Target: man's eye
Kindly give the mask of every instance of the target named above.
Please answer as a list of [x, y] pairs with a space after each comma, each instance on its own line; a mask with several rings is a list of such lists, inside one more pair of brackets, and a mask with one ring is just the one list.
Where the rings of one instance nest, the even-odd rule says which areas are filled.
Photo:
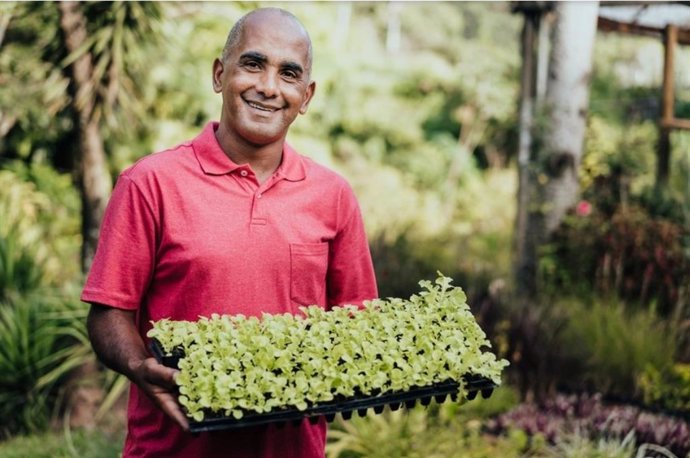
[[292, 71], [285, 71], [284, 73], [283, 71], [283, 76], [289, 79], [295, 79], [298, 77], [297, 73], [296, 73]]
[[260, 68], [260, 64], [258, 62], [252, 61], [247, 61], [249, 62], [245, 62], [244, 66], [247, 68], [252, 69], [256, 69]]

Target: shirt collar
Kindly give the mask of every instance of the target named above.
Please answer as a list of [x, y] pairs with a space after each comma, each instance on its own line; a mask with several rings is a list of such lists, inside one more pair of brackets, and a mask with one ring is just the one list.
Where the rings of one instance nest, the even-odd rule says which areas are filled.
[[[221, 175], [230, 173], [242, 166], [235, 163], [224, 153], [215, 136], [215, 132], [218, 127], [219, 122], [209, 122], [202, 131], [192, 142], [193, 150], [202, 170], [207, 174], [212, 175]], [[289, 181], [302, 181], [306, 176], [305, 168], [302, 157], [291, 147], [286, 143], [284, 143], [281, 163], [275, 173]]]
[[276, 172], [280, 176], [289, 181], [300, 181], [305, 179], [306, 177], [305, 165], [303, 159], [291, 146], [286, 143], [284, 143], [281, 163]]

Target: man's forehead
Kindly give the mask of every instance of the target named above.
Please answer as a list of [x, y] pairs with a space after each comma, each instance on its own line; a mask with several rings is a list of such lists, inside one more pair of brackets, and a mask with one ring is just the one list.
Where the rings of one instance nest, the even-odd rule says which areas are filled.
[[258, 10], [247, 16], [243, 29], [243, 34], [253, 33], [264, 34], [268, 33], [275, 35], [292, 42], [297, 42], [302, 41], [307, 45], [309, 41], [308, 34], [301, 24], [293, 17], [278, 10]]
[[265, 55], [292, 54], [298, 53], [300, 58], [308, 60], [308, 56], [310, 43], [308, 35], [304, 29], [294, 18], [277, 12], [269, 11], [247, 17], [241, 33], [238, 49], [240, 55], [249, 50], [258, 51]]

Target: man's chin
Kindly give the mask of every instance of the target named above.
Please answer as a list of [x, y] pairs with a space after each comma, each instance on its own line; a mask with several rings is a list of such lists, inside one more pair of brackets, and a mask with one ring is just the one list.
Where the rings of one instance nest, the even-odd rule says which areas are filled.
[[277, 132], [274, 130], [261, 130], [253, 129], [250, 131], [241, 132], [242, 138], [248, 143], [257, 147], [269, 145], [282, 140], [284, 137], [284, 132]]

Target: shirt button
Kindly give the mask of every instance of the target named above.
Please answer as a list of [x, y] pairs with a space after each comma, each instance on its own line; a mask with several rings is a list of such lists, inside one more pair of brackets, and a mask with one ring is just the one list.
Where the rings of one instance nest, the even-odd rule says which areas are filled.
[[246, 177], [248, 174], [249, 173], [245, 170], [242, 170], [240, 173], [241, 176]]
[[262, 194], [259, 194], [258, 193], [257, 198], [261, 198], [262, 196]]

